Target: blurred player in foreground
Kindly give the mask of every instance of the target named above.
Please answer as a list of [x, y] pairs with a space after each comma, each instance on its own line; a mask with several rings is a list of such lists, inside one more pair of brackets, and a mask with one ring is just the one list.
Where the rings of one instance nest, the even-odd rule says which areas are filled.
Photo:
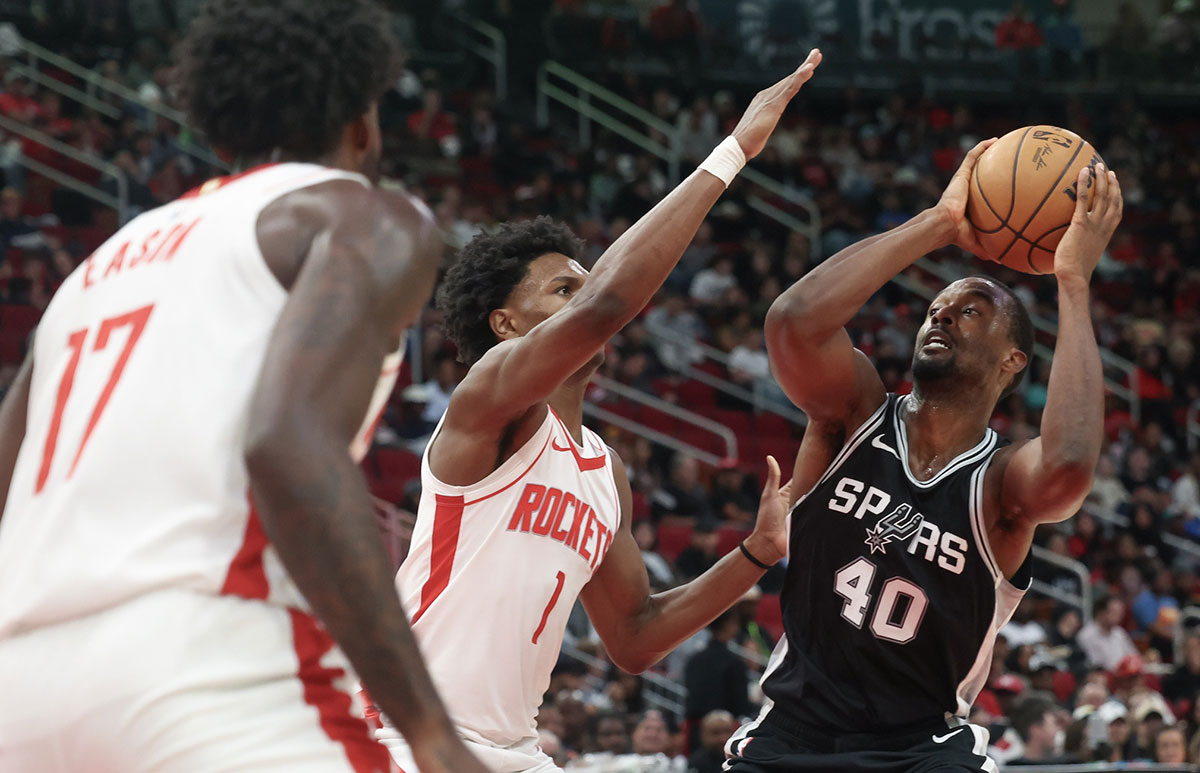
[[47, 309], [15, 386], [0, 413], [0, 663], [0, 768], [8, 773], [68, 771], [386, 771], [392, 767], [387, 750], [372, 738], [356, 700], [351, 665], [408, 739], [423, 770], [483, 772], [458, 739], [429, 679], [400, 605], [365, 481], [356, 465], [397, 373], [401, 335], [431, 294], [441, 240], [423, 204], [375, 188], [381, 144], [376, 102], [388, 85], [395, 53], [385, 16], [366, 0], [211, 0], [191, 25], [180, 59], [184, 103], [214, 145], [254, 168], [214, 181], [125, 225], [70, 276]]

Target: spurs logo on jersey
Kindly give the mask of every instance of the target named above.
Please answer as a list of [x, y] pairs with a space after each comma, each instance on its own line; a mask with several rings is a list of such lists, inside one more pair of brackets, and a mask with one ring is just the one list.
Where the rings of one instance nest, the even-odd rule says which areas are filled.
[[928, 480], [918, 480], [907, 467], [908, 445], [902, 413], [904, 397], [893, 395], [848, 439], [812, 490], [796, 504], [791, 514], [790, 561], [782, 599], [785, 634], [762, 682], [769, 712], [778, 712], [788, 721], [816, 729], [859, 728], [864, 732], [887, 732], [907, 723], [954, 714], [964, 717], [987, 676], [995, 632], [1008, 621], [1028, 582], [1027, 566], [1020, 569], [1011, 583], [1000, 571], [987, 542], [981, 507], [984, 476], [1000, 441], [989, 429], [973, 449], [969, 449]]
[[[963, 571], [968, 543], [965, 538], [939, 526], [914, 509], [910, 503], [902, 503], [866, 530], [865, 542], [871, 553], [886, 553], [887, 545], [894, 542], [901, 543], [909, 539], [907, 551], [957, 575]], [[883, 513], [892, 503], [894, 498], [885, 491], [851, 477], [844, 476], [839, 479], [826, 506], [834, 513], [852, 514], [855, 519], [863, 520], [866, 515]], [[895, 451], [879, 442], [872, 442], [873, 447], [880, 448], [899, 458]]]

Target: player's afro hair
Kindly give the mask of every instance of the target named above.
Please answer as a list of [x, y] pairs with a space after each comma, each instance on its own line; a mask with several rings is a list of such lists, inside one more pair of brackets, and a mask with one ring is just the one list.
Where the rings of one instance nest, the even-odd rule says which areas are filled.
[[208, 0], [190, 26], [177, 51], [177, 83], [184, 108], [214, 146], [241, 158], [261, 157], [277, 149], [305, 160], [316, 159], [334, 149], [344, 127], [378, 100], [393, 78], [398, 50], [386, 14], [371, 0]]
[[573, 259], [578, 257], [584, 243], [566, 226], [544, 215], [536, 219], [504, 224], [495, 233], [476, 236], [460, 253], [458, 260], [448, 271], [437, 293], [437, 305], [443, 311], [446, 335], [458, 346], [460, 360], [473, 366], [497, 341], [489, 320], [491, 312], [505, 305], [512, 291], [525, 278], [531, 261], [550, 253], [559, 253]]

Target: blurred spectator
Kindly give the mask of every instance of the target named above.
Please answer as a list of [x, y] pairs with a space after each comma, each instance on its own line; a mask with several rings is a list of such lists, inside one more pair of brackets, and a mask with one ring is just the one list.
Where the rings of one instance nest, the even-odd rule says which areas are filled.
[[669, 563], [662, 555], [655, 551], [655, 546], [657, 539], [655, 525], [650, 520], [641, 520], [634, 523], [632, 530], [633, 536], [641, 551], [644, 564], [645, 564], [652, 588], [667, 589], [674, 586], [674, 574]]
[[749, 698], [749, 679], [744, 661], [729, 648], [739, 630], [738, 615], [730, 609], [707, 626], [712, 635], [706, 648], [692, 656], [685, 668], [684, 683], [687, 693], [685, 717], [689, 723], [697, 723], [710, 712], [718, 709], [727, 711], [736, 717], [746, 717], [754, 713]]
[[1183, 727], [1176, 725], [1161, 728], [1155, 737], [1153, 742], [1154, 754], [1153, 760], [1158, 763], [1165, 764], [1184, 764], [1188, 762], [1187, 755], [1187, 741]]
[[1027, 88], [1036, 87], [1034, 80], [1038, 77], [1038, 64], [1037, 55], [1044, 42], [1042, 31], [1028, 13], [1023, 0], [1015, 0], [1010, 12], [996, 27], [995, 36], [996, 49], [1007, 52], [1011, 59], [1012, 72], [1018, 83]]
[[1182, 651], [1182, 657], [1171, 672], [1162, 681], [1162, 693], [1170, 702], [1191, 701], [1200, 693], [1200, 634], [1192, 633], [1185, 638]]
[[1033, 619], [1034, 609], [1034, 599], [1027, 595], [1019, 602], [1010, 622], [1000, 630], [1013, 648], [1029, 645], [1036, 645], [1044, 642], [1047, 638], [1046, 630], [1039, 622]]
[[26, 250], [42, 249], [50, 246], [50, 242], [34, 219], [23, 214], [24, 203], [21, 194], [14, 188], [9, 187], [0, 191], [0, 254], [11, 248]]
[[1136, 654], [1136, 649], [1127, 631], [1120, 626], [1125, 614], [1126, 606], [1119, 598], [1108, 596], [1097, 601], [1094, 606], [1094, 620], [1083, 627], [1077, 638], [1078, 644], [1090, 662], [1109, 670], [1115, 669], [1124, 656]]
[[1172, 485], [1171, 494], [1170, 513], [1181, 516], [1188, 520], [1195, 520], [1200, 519], [1200, 453], [1192, 453], [1188, 465]]
[[691, 456], [677, 451], [672, 460], [669, 479], [665, 484], [654, 492], [651, 507], [656, 519], [660, 519], [665, 515], [676, 515], [699, 521], [711, 521], [711, 512], [707, 497], [707, 493], [700, 484], [698, 460]]
[[692, 282], [690, 289], [690, 296], [693, 301], [702, 306], [717, 304], [721, 302], [726, 292], [737, 285], [737, 279], [734, 275], [734, 266], [733, 261], [730, 257], [723, 255], [716, 255], [708, 268], [704, 269], [697, 273]]
[[1101, 454], [1098, 461], [1090, 496], [1107, 511], [1115, 511], [1119, 505], [1127, 501], [1129, 497], [1128, 491], [1117, 476], [1117, 467], [1116, 463], [1109, 454]]
[[686, 299], [681, 295], [667, 291], [662, 301], [645, 315], [645, 329], [656, 336], [654, 343], [656, 353], [663, 365], [674, 372], [700, 360], [699, 350], [691, 342], [701, 337], [704, 332], [704, 326], [698, 314], [688, 307]]
[[679, 555], [676, 560], [676, 566], [682, 580], [686, 581], [696, 578], [714, 565], [720, 557], [717, 552], [719, 540], [716, 521], [710, 518], [700, 518], [692, 529], [691, 543]]
[[439, 353], [434, 360], [434, 377], [424, 383], [426, 397], [424, 411], [422, 417], [431, 431], [448, 408], [453, 391], [462, 378], [461, 368], [454, 357], [447, 353]]
[[445, 156], [452, 157], [458, 156], [461, 150], [461, 142], [454, 117], [443, 110], [441, 90], [432, 86], [424, 91], [421, 109], [411, 114], [407, 120], [408, 129], [417, 143]]
[[1010, 717], [1012, 726], [1022, 740], [1023, 750], [1021, 756], [1005, 763], [1012, 766], [1043, 764], [1057, 762], [1062, 753], [1064, 734], [1058, 722], [1058, 709], [1052, 701], [1037, 695], [1030, 695], [1015, 706]]
[[593, 717], [591, 734], [595, 751], [610, 753], [614, 755], [628, 754], [631, 750], [631, 742], [628, 729], [622, 716], [614, 713], [600, 713]]
[[1061, 80], [1075, 77], [1081, 68], [1084, 48], [1083, 33], [1079, 23], [1074, 16], [1074, 9], [1071, 0], [1054, 0], [1054, 7], [1051, 15], [1045, 26], [1045, 42], [1050, 55], [1050, 68], [1049, 75], [1052, 79]]
[[713, 710], [704, 716], [699, 722], [699, 745], [692, 753], [688, 760], [689, 773], [721, 773], [725, 761], [724, 744], [738, 727], [734, 715], [725, 710]]
[[699, 19], [690, 6], [689, 0], [666, 0], [652, 11], [649, 18], [649, 31], [660, 52], [672, 60], [683, 75], [689, 71], [698, 59], [701, 28]]

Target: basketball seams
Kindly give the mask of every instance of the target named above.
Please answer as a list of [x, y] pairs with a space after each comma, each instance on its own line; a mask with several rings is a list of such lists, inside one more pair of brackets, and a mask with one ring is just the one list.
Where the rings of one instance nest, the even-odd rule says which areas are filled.
[[[1059, 185], [1067, 171], [1071, 167], [1082, 150], [1088, 143], [1080, 138], [1079, 142], [1072, 155], [1060, 170], [1059, 175], [1047, 189], [1043, 197], [1020, 230], [1021, 234], [1031, 224], [1048, 200], [1057, 190]], [[1041, 274], [1032, 263], [1032, 249], [1026, 258], [1031, 270]]]
[[[1011, 226], [1010, 221], [1015, 211], [1017, 199], [1017, 174], [1020, 155], [1025, 140], [1033, 127], [1029, 126], [1023, 132], [1014, 153], [1010, 178], [1011, 191], [1010, 196], [1010, 206], [1008, 214], [1003, 219], [1003, 224], [1015, 233], [1014, 238], [1002, 252], [992, 259], [998, 263], [1003, 263], [1003, 259], [1015, 245], [1021, 232]], [[1036, 216], [1037, 209], [1034, 213]]]

